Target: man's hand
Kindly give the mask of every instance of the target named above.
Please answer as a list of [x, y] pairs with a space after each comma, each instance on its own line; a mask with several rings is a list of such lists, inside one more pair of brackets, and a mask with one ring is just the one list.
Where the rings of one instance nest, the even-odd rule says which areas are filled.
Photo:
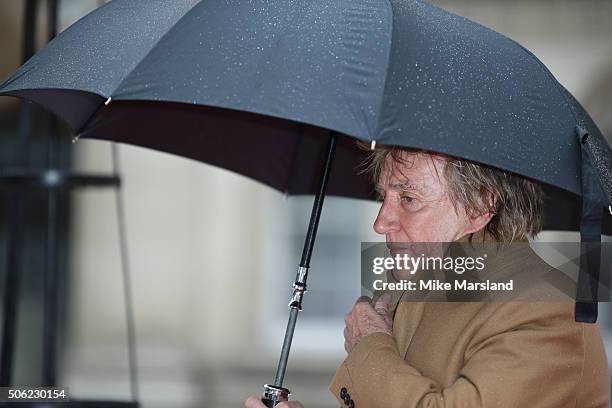
[[[248, 398], [245, 403], [245, 408], [267, 408], [261, 401], [261, 396], [254, 395]], [[300, 402], [296, 401], [290, 401], [288, 402], [282, 402], [275, 406], [275, 408], [305, 408]]]
[[392, 320], [389, 316], [389, 305], [391, 298], [390, 294], [384, 293], [373, 306], [370, 298], [365, 296], [360, 297], [355, 304], [351, 312], [345, 316], [344, 343], [345, 350], [349, 353], [363, 337], [376, 332], [382, 332], [392, 335]]

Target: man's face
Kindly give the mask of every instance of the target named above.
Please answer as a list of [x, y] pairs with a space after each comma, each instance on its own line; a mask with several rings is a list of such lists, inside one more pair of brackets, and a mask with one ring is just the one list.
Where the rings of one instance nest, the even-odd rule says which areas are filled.
[[389, 166], [390, 156], [383, 167], [377, 189], [382, 205], [373, 227], [377, 233], [384, 234], [387, 243], [400, 242], [412, 243], [425, 242], [450, 242], [460, 238], [469, 233], [481, 229], [465, 213], [464, 208], [458, 204], [456, 211], [450, 200], [444, 175], [444, 161], [439, 157], [407, 152], [402, 152], [407, 163], [395, 163]]

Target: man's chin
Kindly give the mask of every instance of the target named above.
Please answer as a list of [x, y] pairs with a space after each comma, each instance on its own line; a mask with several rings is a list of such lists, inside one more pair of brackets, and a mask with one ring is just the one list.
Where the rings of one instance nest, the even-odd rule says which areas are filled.
[[404, 270], [400, 271], [396, 270], [392, 270], [391, 273], [394, 279], [399, 282], [401, 281], [416, 280], [417, 276], [416, 271], [413, 273]]

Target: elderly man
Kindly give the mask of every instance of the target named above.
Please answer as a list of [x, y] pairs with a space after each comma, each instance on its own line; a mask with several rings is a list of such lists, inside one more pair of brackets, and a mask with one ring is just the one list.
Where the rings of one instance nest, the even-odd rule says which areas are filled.
[[[348, 355], [334, 376], [330, 389], [342, 406], [371, 408], [414, 407], [551, 407], [610, 407], [610, 378], [599, 326], [575, 322], [572, 298], [553, 302], [455, 303], [401, 302], [403, 294], [386, 293], [373, 299], [360, 298], [345, 319], [344, 344]], [[540, 185], [522, 177], [462, 160], [427, 152], [383, 147], [374, 152], [370, 166], [382, 204], [373, 229], [386, 237], [386, 243], [447, 242], [471, 240], [509, 242], [524, 241], [540, 232], [543, 196]], [[537, 256], [531, 255], [512, 260], [511, 268], [535, 270], [547, 267]], [[250, 397], [244, 405], [248, 408], [264, 407], [258, 397]], [[300, 401], [280, 403], [277, 407], [302, 408]]]

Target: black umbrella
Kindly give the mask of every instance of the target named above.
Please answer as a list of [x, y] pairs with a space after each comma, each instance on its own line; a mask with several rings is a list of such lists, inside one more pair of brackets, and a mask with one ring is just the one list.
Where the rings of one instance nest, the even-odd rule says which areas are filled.
[[[361, 139], [372, 145], [385, 144], [430, 150], [486, 164], [540, 181], [574, 206], [582, 204], [582, 240], [599, 242], [604, 206], [612, 204], [612, 150], [589, 116], [535, 56], [517, 43], [478, 24], [418, 0], [367, 0], [315, 1], [268, 0], [209, 2], [195, 0], [135, 2], [116, 0], [82, 18], [31, 59], [0, 87], [0, 93], [38, 102], [64, 119], [78, 137], [104, 139], [154, 148], [228, 168], [291, 194], [316, 193], [310, 225], [292, 296], [290, 320], [275, 383], [268, 391], [280, 394], [295, 321], [299, 312], [325, 189], [331, 194], [368, 198], [372, 187], [353, 171], [364, 155], [349, 138]], [[578, 285], [587, 291], [577, 306], [577, 319], [594, 322], [597, 306], [589, 285], [598, 276], [598, 267]], [[549, 229], [569, 225], [565, 220], [548, 220]], [[312, 163], [326, 159], [323, 171], [316, 171]], [[336, 146], [335, 166], [331, 166]]]

